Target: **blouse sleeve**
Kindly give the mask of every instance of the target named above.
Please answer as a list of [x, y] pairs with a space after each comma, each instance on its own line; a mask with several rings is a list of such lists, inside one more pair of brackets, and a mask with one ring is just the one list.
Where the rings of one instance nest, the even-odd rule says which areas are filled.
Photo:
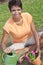
[[3, 28], [8, 34], [10, 31], [10, 25], [8, 21], [7, 21], [4, 26]]
[[31, 16], [28, 12], [27, 15], [28, 24], [31, 24], [32, 22], [32, 14]]

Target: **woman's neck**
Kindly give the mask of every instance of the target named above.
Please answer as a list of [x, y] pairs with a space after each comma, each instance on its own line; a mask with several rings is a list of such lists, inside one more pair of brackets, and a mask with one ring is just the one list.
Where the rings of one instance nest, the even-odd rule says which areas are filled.
[[15, 17], [13, 17], [14, 22], [18, 22], [23, 18], [21, 16], [17, 18]]
[[22, 25], [23, 21], [23, 20], [22, 16], [21, 16], [17, 18], [13, 17], [14, 22], [18, 25]]

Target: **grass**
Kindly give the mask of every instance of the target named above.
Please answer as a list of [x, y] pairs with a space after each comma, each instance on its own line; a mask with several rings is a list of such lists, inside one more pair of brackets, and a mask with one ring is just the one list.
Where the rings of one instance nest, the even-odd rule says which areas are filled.
[[[33, 19], [36, 27], [38, 30], [43, 29], [43, 0], [22, 0], [22, 3], [23, 3], [23, 12], [29, 12], [33, 16]], [[12, 14], [9, 12], [9, 9], [8, 9], [8, 3], [5, 3], [3, 5], [0, 5], [0, 40], [2, 36], [2, 33], [3, 33], [3, 27], [5, 23], [10, 16]], [[0, 65], [1, 65], [1, 60], [0, 60]], [[2, 51], [0, 51], [2, 53]], [[0, 56], [1, 57], [1, 55]], [[1, 59], [1, 58], [0, 59]]]
[[10, 15], [8, 10], [7, 3], [2, 4], [4, 5], [0, 5], [0, 38], [2, 34], [2, 29], [6, 21], [9, 17]]
[[[23, 11], [25, 12], [29, 12], [33, 17], [33, 19], [35, 23], [37, 29], [43, 29], [43, 0], [24, 0], [22, 1], [23, 3]], [[2, 34], [2, 29], [5, 23], [10, 16], [11, 15], [8, 8], [8, 3], [4, 3], [3, 5], [0, 5], [0, 38]]]

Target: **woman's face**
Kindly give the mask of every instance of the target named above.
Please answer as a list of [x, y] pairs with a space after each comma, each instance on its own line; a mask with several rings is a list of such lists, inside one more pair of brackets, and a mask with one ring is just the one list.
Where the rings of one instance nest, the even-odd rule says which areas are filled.
[[13, 16], [13, 17], [18, 18], [20, 17], [21, 13], [21, 8], [17, 6], [12, 6], [11, 11], [11, 12]]

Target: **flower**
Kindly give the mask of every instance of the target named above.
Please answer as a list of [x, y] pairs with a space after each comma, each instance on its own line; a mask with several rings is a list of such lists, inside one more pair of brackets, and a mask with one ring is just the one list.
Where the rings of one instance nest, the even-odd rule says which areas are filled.
[[35, 52], [33, 50], [27, 54], [26, 55], [25, 57], [28, 62], [30, 62], [34, 61], [35, 57]]

